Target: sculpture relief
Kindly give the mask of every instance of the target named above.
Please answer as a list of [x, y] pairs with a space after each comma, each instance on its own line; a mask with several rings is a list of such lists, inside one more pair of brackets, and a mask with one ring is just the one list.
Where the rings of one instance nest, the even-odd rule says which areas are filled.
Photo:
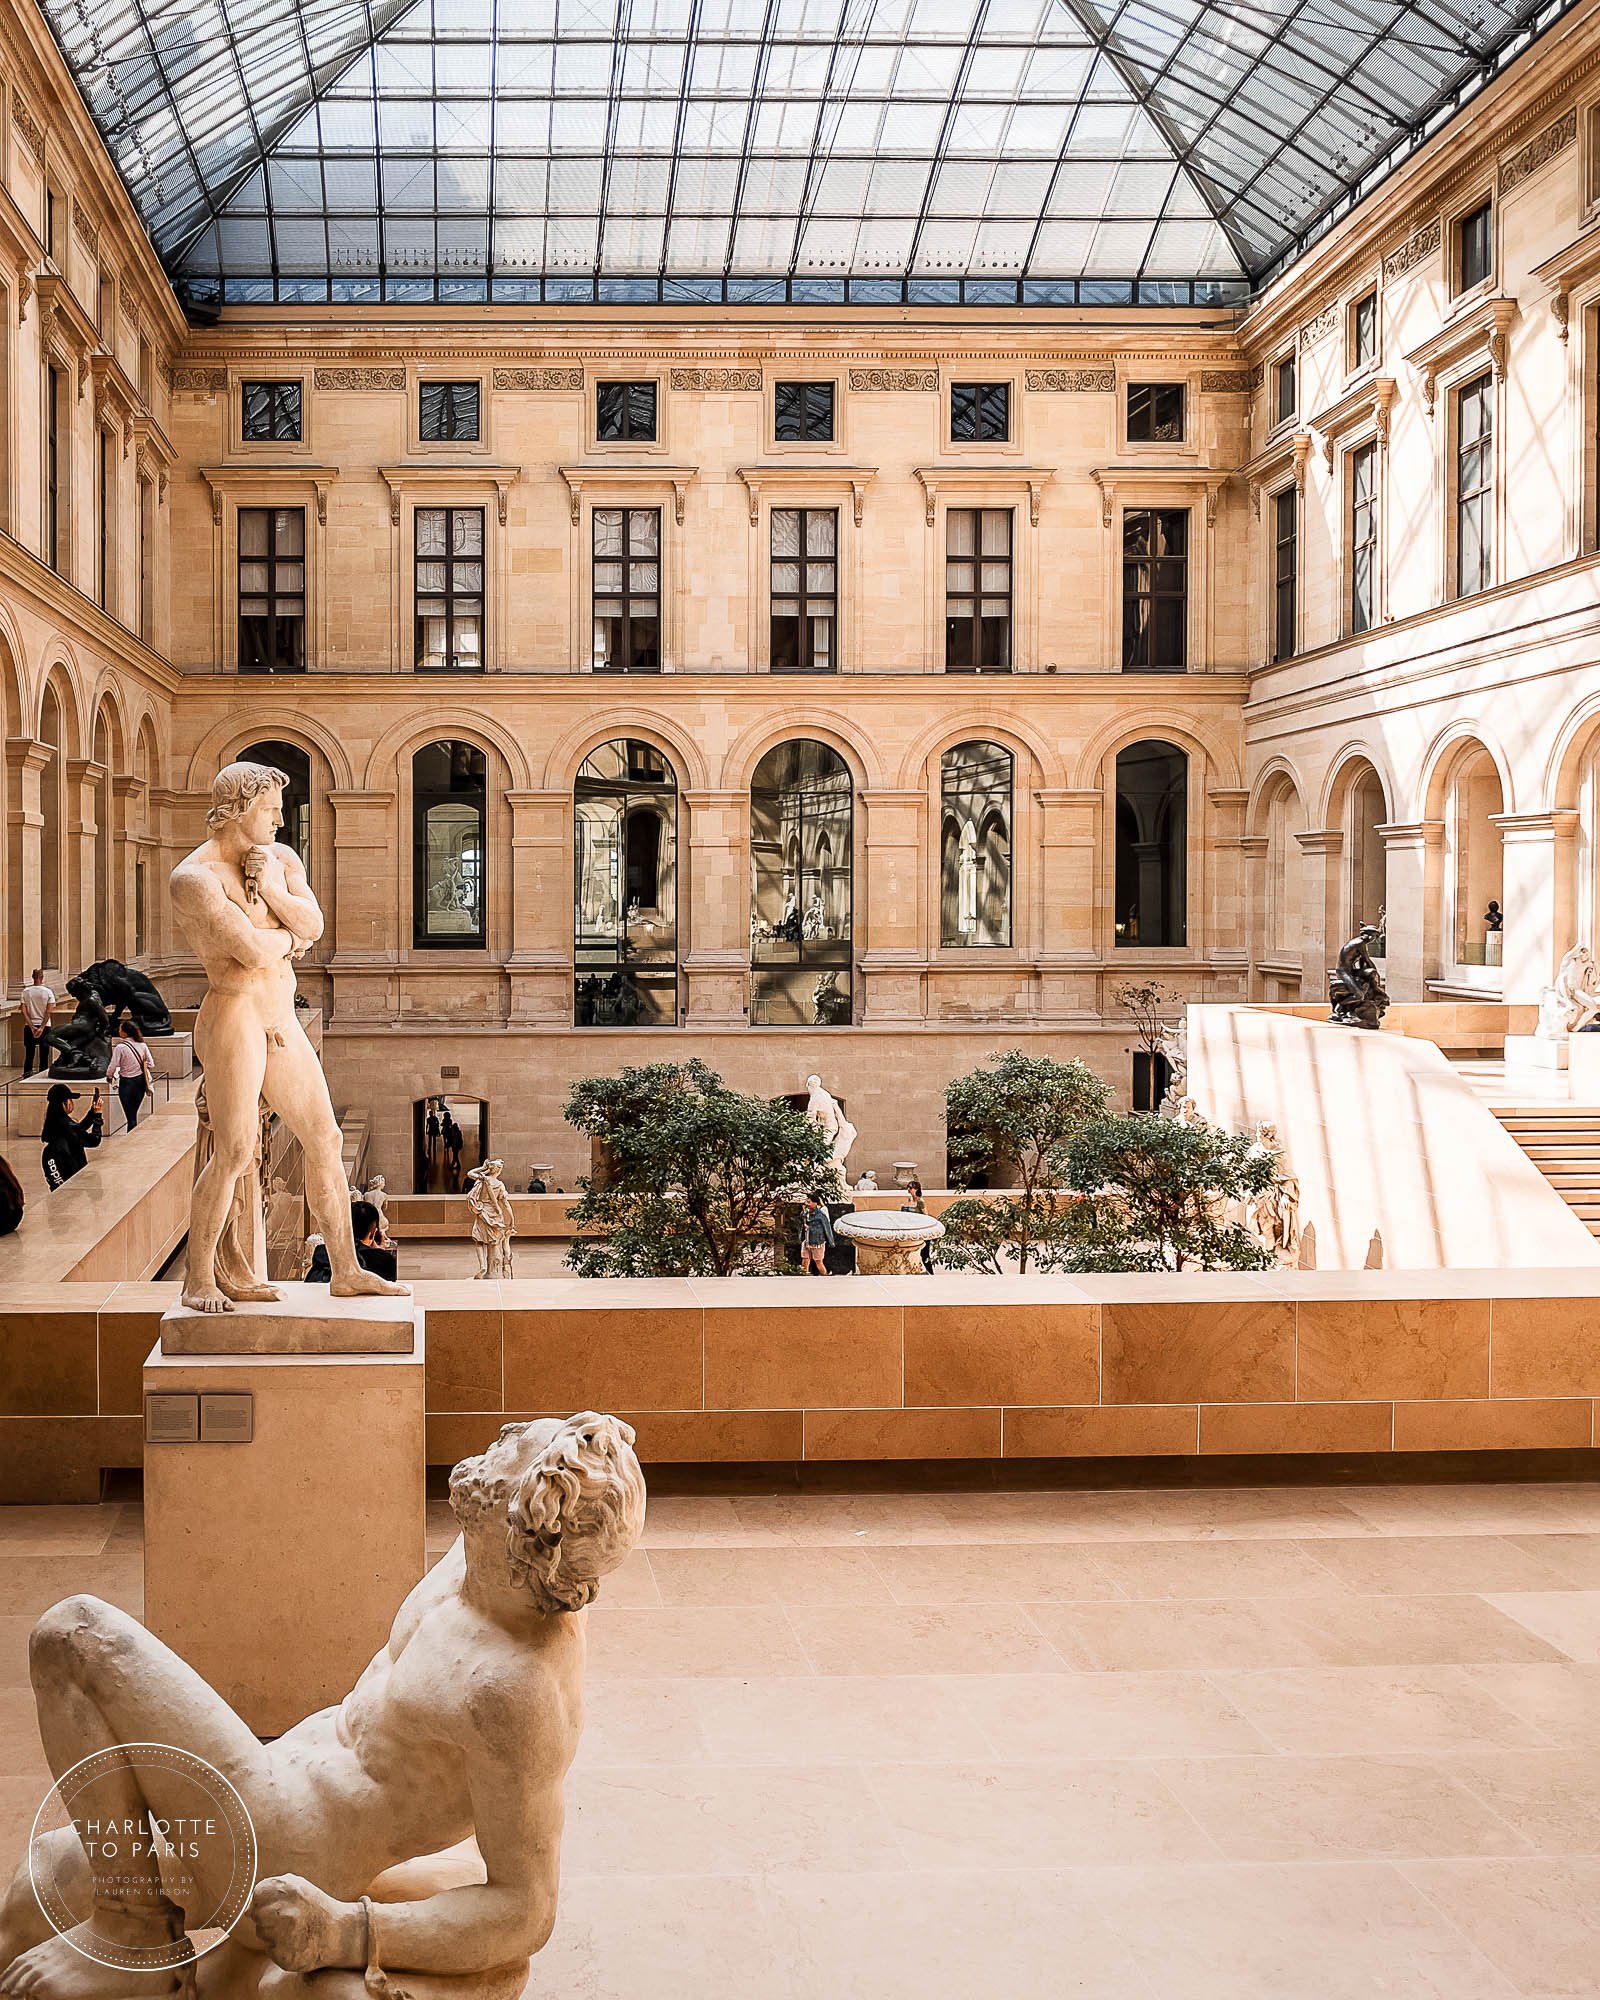
[[[204, 1759], [233, 1787], [253, 1823], [260, 1864], [249, 1919], [199, 1963], [202, 1993], [343, 2000], [462, 1991], [479, 2000], [515, 2000], [555, 1921], [564, 1782], [581, 1730], [586, 1607], [640, 1538], [647, 1497], [630, 1427], [608, 1415], [508, 1424], [489, 1450], [454, 1467], [449, 1488], [460, 1536], [399, 1607], [389, 1637], [346, 1697], [265, 1745], [195, 1672], [128, 1614], [91, 1596], [72, 1596], [45, 1613], [31, 1635], [34, 1691], [41, 1736], [57, 1780], [92, 1754], [156, 1742]], [[108, 1947], [129, 1967], [180, 1964], [188, 1916], [164, 1885], [148, 1823], [183, 1810], [166, 1764], [130, 1758], [96, 1795], [147, 1833], [129, 1854], [96, 1842], [88, 1854], [71, 1825], [40, 1836], [0, 1905], [0, 1992], [44, 2000], [174, 1991], [178, 1977], [107, 1968]], [[39, 1907], [29, 1860], [79, 1908], [93, 1908], [92, 1940], [57, 1934]], [[235, 1859], [232, 1842], [197, 1843], [189, 1891], [205, 1909], [216, 1907]], [[476, 1851], [444, 1852], [475, 1837]], [[179, 1974], [193, 1994], [193, 1964]]]
[[228, 1311], [239, 1302], [277, 1300], [259, 1256], [248, 1285], [223, 1278], [216, 1252], [240, 1181], [257, 1159], [259, 1104], [279, 1114], [304, 1149], [306, 1194], [313, 1222], [328, 1247], [334, 1296], [404, 1295], [407, 1288], [362, 1270], [356, 1260], [339, 1130], [320, 1063], [296, 1015], [293, 964], [322, 934], [323, 917], [297, 853], [276, 841], [286, 774], [266, 766], [237, 762], [221, 770], [211, 786], [210, 836], [174, 869], [169, 884], [180, 929], [205, 968], [208, 985], [194, 1028], [195, 1051], [205, 1068], [212, 1151], [195, 1173], [183, 1300], [193, 1311]]

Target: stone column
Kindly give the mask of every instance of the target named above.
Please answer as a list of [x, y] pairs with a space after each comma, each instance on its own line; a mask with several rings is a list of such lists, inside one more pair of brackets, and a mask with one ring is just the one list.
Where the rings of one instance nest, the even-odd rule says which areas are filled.
[[385, 1020], [395, 1017], [398, 999], [396, 969], [399, 953], [410, 940], [411, 911], [396, 909], [396, 846], [395, 793], [385, 790], [332, 789], [325, 795], [334, 817], [335, 877], [330, 898], [325, 885], [314, 883], [332, 932], [332, 950], [326, 962], [332, 993], [331, 1011], [344, 1019]]
[[853, 927], [862, 988], [855, 1015], [862, 1023], [921, 1020], [924, 1012], [923, 987], [927, 959], [922, 832], [927, 808], [924, 791], [879, 789], [860, 793], [858, 803], [865, 816], [865, 840], [857, 843], [857, 856], [864, 854], [855, 885]]
[[1507, 1003], [1536, 1003], [1541, 988], [1550, 983], [1566, 950], [1579, 940], [1576, 928], [1576, 852], [1580, 815], [1571, 808], [1544, 812], [1496, 815], [1491, 819], [1502, 838], [1502, 999]]
[[1248, 956], [1246, 971], [1248, 999], [1262, 998], [1262, 979], [1257, 970], [1258, 961], [1271, 956], [1267, 931], [1269, 904], [1266, 866], [1269, 844], [1266, 835], [1242, 835], [1238, 843], [1243, 886], [1242, 902], [1245, 913], [1245, 938]]
[[687, 1025], [703, 1028], [743, 1026], [747, 1020], [750, 977], [750, 880], [748, 794], [744, 791], [697, 790], [680, 793], [678, 912], [681, 974], [680, 1004]]
[[54, 754], [50, 745], [29, 737], [8, 738], [6, 748], [8, 771], [7, 809], [8, 897], [11, 907], [6, 914], [10, 981], [18, 987], [42, 961], [43, 941], [42, 878], [42, 841], [44, 822], [41, 779]]
[[1040, 1014], [1046, 1018], [1097, 1019], [1098, 953], [1096, 948], [1102, 795], [1098, 789], [1035, 789], [1033, 796], [1038, 809], [1037, 880], [1034, 927]]
[[1442, 821], [1385, 824], [1377, 829], [1385, 847], [1387, 958], [1380, 966], [1392, 1000], [1416, 1004], [1427, 1000], [1426, 980], [1437, 975], [1440, 967], [1440, 906], [1444, 825]]
[[88, 759], [68, 759], [66, 766], [66, 817], [63, 862], [63, 888], [66, 911], [63, 943], [64, 971], [77, 972], [99, 954], [95, 951], [97, 882], [100, 859], [98, 801], [105, 768]]
[[1301, 848], [1301, 978], [1300, 997], [1302, 1004], [1316, 1004], [1326, 995], [1328, 970], [1335, 965], [1339, 949], [1346, 940], [1340, 936], [1342, 902], [1344, 838], [1340, 828], [1302, 830], [1294, 836]]
[[1201, 948], [1214, 974], [1210, 995], [1217, 1000], [1243, 1000], [1247, 997], [1250, 953], [1244, 881], [1244, 819], [1250, 793], [1242, 788], [1213, 788], [1206, 793], [1210, 812], [1196, 861], [1196, 843], [1189, 842], [1190, 876], [1187, 884], [1188, 910], [1186, 929], [1191, 948]]
[[511, 815], [511, 950], [506, 964], [510, 983], [509, 1019], [514, 1024], [566, 1025], [573, 1019], [573, 895], [570, 791], [509, 791], [504, 796]]

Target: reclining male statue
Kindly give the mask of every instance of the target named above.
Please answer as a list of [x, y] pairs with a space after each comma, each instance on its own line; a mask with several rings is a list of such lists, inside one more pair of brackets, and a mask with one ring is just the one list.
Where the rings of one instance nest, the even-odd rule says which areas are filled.
[[[171, 1992], [197, 1978], [200, 1996], [311, 1995], [350, 2000], [385, 1991], [401, 2000], [456, 1993], [480, 2000], [514, 2000], [554, 1923], [563, 1819], [562, 1783], [581, 1734], [586, 1605], [640, 1537], [646, 1493], [629, 1426], [610, 1416], [590, 1414], [505, 1426], [493, 1447], [453, 1469], [449, 1492], [462, 1535], [399, 1607], [388, 1639], [345, 1698], [265, 1746], [199, 1675], [127, 1614], [91, 1596], [70, 1597], [43, 1615], [31, 1635], [30, 1662], [42, 1745], [57, 1780], [94, 1752], [130, 1745], [168, 1744], [203, 1758], [233, 1785], [255, 1824], [260, 1876], [248, 1916], [225, 1942], [178, 1972], [113, 1970], [45, 1921], [25, 1859], [0, 1909], [0, 1994], [44, 2000], [122, 2000]], [[91, 1861], [70, 1825], [40, 1837], [33, 1860], [54, 1880], [75, 1884], [71, 1907], [93, 1910], [84, 1947], [144, 1964], [184, 1934], [185, 1913], [168, 1899], [157, 1863]], [[187, 1810], [166, 1771], [131, 1758], [113, 1777], [116, 1815], [145, 1825]], [[482, 1865], [454, 1875], [435, 1867], [421, 1899], [392, 1901], [382, 1873], [475, 1837]], [[195, 1860], [191, 1893], [209, 1910], [225, 1895], [232, 1851]]]

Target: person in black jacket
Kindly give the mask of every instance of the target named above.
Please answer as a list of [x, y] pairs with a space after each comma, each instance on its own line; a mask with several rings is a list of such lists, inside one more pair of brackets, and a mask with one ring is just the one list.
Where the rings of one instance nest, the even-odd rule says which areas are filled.
[[[380, 1242], [382, 1218], [375, 1204], [359, 1199], [351, 1203], [351, 1219], [357, 1259], [361, 1268], [392, 1281], [397, 1278], [397, 1252], [392, 1248], [383, 1248]], [[331, 1282], [331, 1270], [325, 1244], [318, 1241], [306, 1274], [306, 1282], [323, 1284]]]
[[12, 1233], [18, 1228], [23, 1218], [25, 1206], [25, 1193], [19, 1179], [4, 1157], [0, 1155], [0, 1237]]
[[100, 1145], [103, 1134], [103, 1107], [101, 1091], [97, 1088], [93, 1092], [90, 1110], [80, 1120], [73, 1117], [71, 1108], [79, 1098], [67, 1083], [59, 1082], [50, 1087], [47, 1096], [47, 1107], [41, 1131], [43, 1169], [49, 1187], [56, 1190], [86, 1165], [86, 1150]]

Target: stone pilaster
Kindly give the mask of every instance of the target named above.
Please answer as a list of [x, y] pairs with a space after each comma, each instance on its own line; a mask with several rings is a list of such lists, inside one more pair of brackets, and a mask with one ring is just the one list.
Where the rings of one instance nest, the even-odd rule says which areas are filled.
[[511, 816], [511, 951], [506, 965], [510, 984], [509, 1019], [514, 1024], [558, 1024], [571, 1022], [573, 1002], [573, 886], [571, 868], [571, 791], [507, 791], [505, 801]]
[[1305, 829], [1294, 836], [1301, 850], [1301, 1002], [1313, 1005], [1326, 995], [1328, 970], [1333, 967], [1345, 938], [1340, 937], [1343, 890], [1344, 836], [1340, 828]]
[[410, 942], [410, 910], [396, 908], [396, 794], [387, 790], [329, 789], [325, 800], [334, 817], [334, 878], [331, 897], [316, 884], [332, 948], [326, 962], [331, 988], [330, 1016], [374, 1021], [394, 1018], [398, 1011], [397, 967], [399, 952]]
[[[1036, 955], [1040, 1015], [1051, 1018], [1091, 1018], [1097, 1014], [1098, 960], [1096, 924], [1099, 907], [1099, 836], [1104, 795], [1097, 789], [1035, 789], [1039, 888], [1035, 897], [1037, 946]], [[1019, 942], [1025, 935], [1021, 910], [1016, 913]]]
[[865, 881], [857, 886], [852, 931], [858, 940], [870, 934], [871, 948], [859, 953], [861, 993], [855, 1015], [863, 1023], [919, 1020], [923, 1015], [927, 925], [923, 873], [923, 833], [927, 801], [923, 791], [878, 789], [859, 793], [859, 803], [865, 817], [865, 839], [857, 846]]
[[1502, 998], [1507, 1004], [1537, 1002], [1540, 989], [1551, 981], [1565, 951], [1579, 941], [1574, 932], [1575, 892], [1579, 814], [1573, 809], [1557, 809], [1545, 812], [1495, 815], [1491, 822], [1500, 832], [1502, 844]]
[[42, 846], [44, 823], [42, 780], [54, 757], [53, 747], [35, 738], [14, 737], [7, 740], [7, 839], [6, 987], [9, 992], [20, 987], [34, 967], [42, 963], [44, 924]]
[[1444, 824], [1440, 820], [1385, 824], [1376, 829], [1384, 842], [1387, 957], [1381, 968], [1392, 1000], [1412, 1003], [1427, 1001], [1426, 981], [1439, 972]]
[[687, 1025], [699, 1027], [743, 1026], [747, 1018], [750, 977], [750, 879], [748, 795], [744, 790], [691, 790], [680, 794], [679, 851], [680, 855], [679, 926], [681, 961], [680, 1003]]

